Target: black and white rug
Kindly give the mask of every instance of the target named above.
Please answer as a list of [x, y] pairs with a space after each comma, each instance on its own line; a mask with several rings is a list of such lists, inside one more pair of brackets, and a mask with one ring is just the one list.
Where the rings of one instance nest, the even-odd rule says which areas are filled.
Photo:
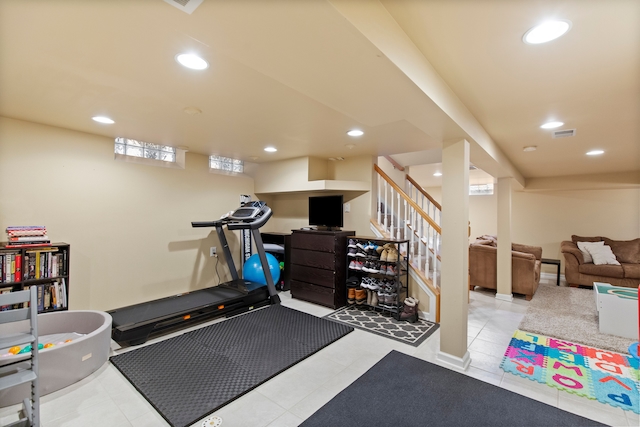
[[371, 309], [367, 306], [363, 307], [359, 306], [348, 306], [339, 309], [323, 317], [339, 323], [344, 324], [417, 347], [439, 328], [439, 324], [420, 319], [415, 323], [411, 323], [404, 321], [400, 321], [395, 319], [387, 313]]

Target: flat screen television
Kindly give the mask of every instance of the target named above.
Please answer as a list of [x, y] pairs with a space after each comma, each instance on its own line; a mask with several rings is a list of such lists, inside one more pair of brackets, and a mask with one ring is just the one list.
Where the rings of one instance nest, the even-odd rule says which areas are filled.
[[320, 229], [335, 229], [343, 227], [343, 195], [333, 195], [331, 196], [317, 196], [309, 197], [309, 225], [316, 226]]

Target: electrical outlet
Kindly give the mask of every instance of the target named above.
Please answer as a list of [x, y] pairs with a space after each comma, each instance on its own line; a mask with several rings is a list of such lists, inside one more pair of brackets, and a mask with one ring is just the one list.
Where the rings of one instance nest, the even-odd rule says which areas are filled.
[[217, 249], [214, 245], [214, 247], [210, 247], [210, 257], [217, 257]]
[[350, 213], [350, 203], [344, 203], [344, 212], [346, 213]]

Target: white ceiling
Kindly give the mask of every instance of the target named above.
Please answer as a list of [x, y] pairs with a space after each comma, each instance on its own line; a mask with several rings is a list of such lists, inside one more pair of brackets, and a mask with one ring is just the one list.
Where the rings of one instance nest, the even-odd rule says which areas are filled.
[[[259, 162], [303, 156], [342, 157], [365, 155], [396, 155], [440, 149], [442, 141], [469, 136], [327, 0], [231, 1], [205, 0], [190, 16], [161, 0], [59, 1], [1, 0], [0, 5], [0, 115], [111, 137], [121, 136], [189, 148], [193, 152], [224, 155]], [[483, 0], [388, 0], [383, 6], [524, 177], [528, 178], [640, 170], [640, 24], [640, 2], [621, 0], [527, 1]], [[525, 31], [542, 19], [554, 16], [572, 20], [574, 26], [567, 35], [546, 45], [530, 46], [520, 40]], [[203, 72], [185, 69], [174, 61], [175, 54], [188, 51], [200, 53], [212, 66]], [[551, 117], [565, 122], [565, 128], [577, 128], [576, 137], [555, 140], [538, 126]], [[117, 123], [103, 126], [90, 120], [93, 115], [108, 115]], [[365, 136], [353, 139], [345, 134], [351, 127], [365, 130]], [[594, 147], [606, 150], [604, 155], [593, 159], [583, 154]], [[262, 151], [266, 145], [275, 145], [279, 151], [271, 155]], [[183, 111], [192, 106], [203, 113], [191, 116]], [[538, 145], [536, 152], [523, 153], [522, 146]]]

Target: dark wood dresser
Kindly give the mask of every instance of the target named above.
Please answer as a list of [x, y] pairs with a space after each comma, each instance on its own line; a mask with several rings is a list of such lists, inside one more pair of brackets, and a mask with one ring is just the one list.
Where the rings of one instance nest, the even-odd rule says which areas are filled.
[[355, 231], [327, 231], [305, 230], [293, 230], [291, 238], [291, 294], [293, 298], [301, 299], [336, 309], [346, 305], [347, 243], [348, 236], [355, 236]]

